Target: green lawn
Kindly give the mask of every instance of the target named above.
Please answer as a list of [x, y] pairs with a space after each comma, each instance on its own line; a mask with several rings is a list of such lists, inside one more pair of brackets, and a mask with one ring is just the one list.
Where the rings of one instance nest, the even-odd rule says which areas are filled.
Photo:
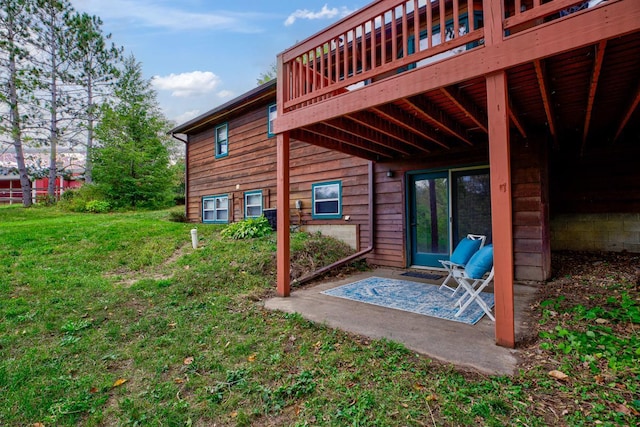
[[[613, 283], [621, 297], [594, 312], [569, 306], [560, 299], [547, 300], [538, 308], [546, 333], [532, 349], [541, 360], [540, 366], [530, 366], [515, 378], [483, 376], [459, 371], [408, 351], [400, 344], [357, 337], [303, 320], [300, 316], [266, 311], [260, 302], [275, 289], [275, 236], [237, 241], [220, 237], [221, 226], [198, 224], [202, 247], [192, 250], [189, 231], [195, 225], [170, 222], [168, 211], [109, 214], [72, 214], [49, 208], [0, 207], [0, 425], [15, 426], [41, 424], [48, 426], [81, 425], [296, 425], [366, 426], [479, 425], [630, 425], [638, 421], [639, 397], [638, 301], [632, 283]], [[295, 235], [293, 253], [317, 253], [317, 236]], [[560, 381], [548, 375], [548, 362], [571, 377]], [[594, 318], [607, 319], [607, 323], [589, 321]]]

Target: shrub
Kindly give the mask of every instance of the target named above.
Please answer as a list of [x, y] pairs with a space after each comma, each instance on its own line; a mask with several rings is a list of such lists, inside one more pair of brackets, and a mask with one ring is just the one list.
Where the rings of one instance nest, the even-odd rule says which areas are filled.
[[[62, 209], [74, 212], [88, 212], [87, 204], [92, 201], [105, 201], [105, 197], [103, 191], [99, 186], [92, 184], [85, 184], [80, 188], [66, 191], [62, 196], [58, 205]], [[112, 207], [110, 205], [107, 211]]]
[[184, 223], [188, 222], [186, 214], [184, 210], [180, 210], [182, 211], [170, 211], [169, 214], [169, 221], [175, 222], [179, 222]]
[[65, 201], [69, 202], [73, 200], [77, 195], [79, 190], [75, 189], [70, 189], [63, 192], [60, 198], [61, 201]]
[[261, 237], [272, 233], [272, 229], [266, 217], [262, 216], [261, 217], [249, 218], [239, 222], [230, 224], [221, 232], [222, 236], [237, 240], [249, 238]]
[[109, 202], [101, 200], [92, 200], [88, 202], [87, 202], [85, 206], [85, 208], [86, 212], [97, 213], [104, 213], [109, 212], [111, 206]]
[[38, 195], [36, 198], [36, 204], [42, 206], [52, 206], [56, 204], [56, 200], [55, 197], [48, 194], [43, 194], [45, 195]]

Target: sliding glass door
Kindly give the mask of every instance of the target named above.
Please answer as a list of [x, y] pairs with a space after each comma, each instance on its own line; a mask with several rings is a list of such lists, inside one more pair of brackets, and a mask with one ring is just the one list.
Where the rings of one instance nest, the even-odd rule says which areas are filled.
[[492, 242], [490, 184], [489, 170], [484, 168], [471, 170], [451, 171], [452, 179], [452, 240], [454, 246], [464, 237], [468, 234], [481, 234], [487, 236], [486, 244]]
[[411, 175], [411, 185], [410, 228], [411, 250], [412, 264], [428, 266], [437, 264], [438, 260], [449, 256], [449, 208], [448, 204], [449, 194], [449, 179], [447, 171], [438, 173]]
[[430, 267], [440, 267], [438, 260], [448, 259], [451, 252], [459, 240], [468, 234], [483, 234], [487, 236], [487, 242], [491, 242], [491, 217], [489, 171], [486, 167], [481, 169], [453, 170], [409, 175], [409, 229], [410, 265]]

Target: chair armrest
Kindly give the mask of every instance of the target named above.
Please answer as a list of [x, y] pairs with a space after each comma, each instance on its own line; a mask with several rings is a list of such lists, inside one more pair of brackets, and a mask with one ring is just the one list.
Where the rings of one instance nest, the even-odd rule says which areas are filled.
[[442, 265], [446, 267], [447, 266], [451, 268], [464, 268], [464, 265], [454, 263], [448, 260], [438, 260]]

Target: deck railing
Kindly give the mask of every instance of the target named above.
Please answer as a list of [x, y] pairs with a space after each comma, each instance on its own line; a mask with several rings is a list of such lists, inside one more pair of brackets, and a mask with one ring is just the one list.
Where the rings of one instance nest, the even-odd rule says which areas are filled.
[[500, 39], [577, 11], [599, 0], [488, 0], [479, 1], [467, 0], [380, 0], [358, 11], [323, 31], [282, 53], [279, 86], [284, 104], [279, 108], [284, 113], [366, 85], [411, 69], [423, 66], [469, 50], [482, 47], [485, 35], [484, 23], [484, 9], [494, 1], [502, 1], [503, 22]]
[[537, 26], [553, 20], [557, 19], [595, 7], [603, 3], [611, 3], [617, 0], [507, 0], [503, 0], [504, 4], [505, 18], [503, 22], [503, 29], [506, 35], [511, 35], [523, 30]]
[[[284, 111], [311, 103], [419, 65], [419, 61], [426, 61], [430, 57], [458, 48], [478, 45], [483, 36], [480, 20], [475, 19], [477, 6], [472, 0], [382, 0], [353, 14], [331, 27], [282, 54], [285, 102]], [[441, 28], [445, 28], [445, 41], [441, 36]]]

